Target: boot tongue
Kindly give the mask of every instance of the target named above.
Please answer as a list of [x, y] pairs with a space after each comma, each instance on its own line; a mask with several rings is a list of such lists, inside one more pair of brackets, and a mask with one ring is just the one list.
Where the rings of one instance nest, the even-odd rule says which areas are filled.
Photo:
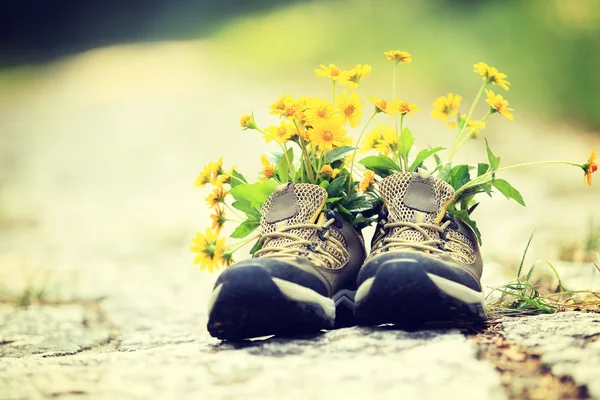
[[[326, 190], [319, 186], [311, 184], [301, 184], [288, 183], [279, 186], [275, 192], [268, 197], [262, 207], [261, 230], [263, 234], [273, 232], [290, 225], [315, 223], [325, 204], [327, 198], [327, 194]], [[300, 236], [308, 241], [314, 233], [314, 229], [302, 229], [293, 229], [287, 232]], [[268, 241], [268, 246], [279, 246], [292, 241], [292, 239], [286, 238], [276, 238]]]
[[[427, 176], [427, 171], [420, 169], [418, 173], [398, 173], [385, 178], [380, 184], [380, 192], [388, 211], [388, 222], [433, 223], [440, 211], [442, 206], [453, 196], [454, 190], [449, 184], [437, 178]], [[398, 237], [406, 240], [417, 241], [422, 241], [426, 238], [413, 228], [402, 232]], [[426, 230], [434, 236], [438, 236], [431, 230]], [[398, 231], [400, 227], [393, 230]]]

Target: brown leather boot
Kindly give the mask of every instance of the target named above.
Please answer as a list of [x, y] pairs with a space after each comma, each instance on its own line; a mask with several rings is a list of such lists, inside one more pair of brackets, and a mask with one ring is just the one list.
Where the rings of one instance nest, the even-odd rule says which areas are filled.
[[291, 335], [333, 328], [336, 316], [335, 295], [355, 289], [357, 275], [364, 261], [366, 254], [362, 237], [334, 211], [324, 211], [328, 193], [318, 185], [289, 183], [279, 187], [262, 205], [261, 236], [262, 249], [258, 250], [252, 259], [239, 262], [223, 272], [217, 280], [209, 305], [208, 329], [211, 335], [223, 339], [236, 339], [270, 335]]
[[371, 252], [359, 274], [357, 283], [359, 287], [355, 299], [355, 316], [359, 324], [370, 325], [393, 323], [407, 327], [416, 327], [428, 322], [445, 322], [459, 320], [481, 321], [485, 319], [484, 298], [480, 281], [483, 265], [475, 232], [463, 222], [447, 214], [439, 224], [435, 220], [443, 206], [454, 194], [453, 188], [442, 180], [427, 176], [426, 171], [420, 169], [418, 173], [398, 173], [384, 179], [380, 185], [380, 191], [384, 204], [373, 239]]

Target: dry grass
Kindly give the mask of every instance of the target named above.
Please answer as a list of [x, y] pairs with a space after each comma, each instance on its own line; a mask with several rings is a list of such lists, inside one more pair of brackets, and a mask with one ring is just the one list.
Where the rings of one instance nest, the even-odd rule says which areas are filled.
[[[522, 274], [526, 256], [535, 232], [531, 234], [524, 252], [515, 278], [506, 284], [491, 288], [492, 292], [488, 296], [489, 301], [487, 307], [490, 318], [505, 316], [518, 316], [542, 314], [547, 314], [564, 311], [600, 312], [600, 293], [588, 290], [570, 290], [565, 288], [555, 267], [550, 261], [537, 261], [531, 265], [526, 274]], [[548, 266], [558, 283], [554, 286], [553, 279], [533, 279], [534, 271], [540, 266]], [[600, 268], [587, 252], [591, 262], [599, 272]]]

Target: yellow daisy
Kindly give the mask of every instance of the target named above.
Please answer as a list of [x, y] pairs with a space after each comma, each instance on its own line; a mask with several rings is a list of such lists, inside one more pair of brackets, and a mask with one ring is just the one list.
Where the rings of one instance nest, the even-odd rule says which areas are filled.
[[288, 103], [292, 97], [291, 95], [285, 94], [284, 94], [277, 100], [272, 104], [270, 106], [270, 114], [275, 115], [282, 115], [286, 109]]
[[329, 66], [327, 66], [322, 64], [320, 65], [321, 69], [315, 69], [314, 71], [317, 76], [329, 78], [335, 81], [339, 80], [341, 73], [341, 69], [333, 64], [329, 64]]
[[496, 68], [492, 67], [485, 63], [481, 62], [473, 65], [474, 71], [481, 75], [483, 80], [489, 83], [495, 84], [508, 91], [509, 89], [510, 82], [506, 81], [507, 75], [499, 72]]
[[207, 228], [204, 235], [197, 231], [195, 236], [192, 240], [192, 245], [189, 250], [198, 255], [194, 259], [194, 264], [199, 264], [201, 270], [207, 269], [210, 273], [216, 268], [218, 269], [223, 260], [222, 257], [225, 247], [225, 238], [219, 238], [211, 229]]
[[262, 181], [263, 183], [267, 181], [269, 179], [274, 176], [275, 170], [275, 166], [271, 164], [267, 157], [265, 155], [261, 155], [260, 157], [261, 163], [263, 166], [262, 174], [263, 178]]
[[459, 127], [460, 129], [466, 124], [465, 128], [470, 131], [476, 127], [478, 128], [472, 132], [471, 137], [474, 138], [479, 138], [480, 130], [486, 128], [486, 123], [478, 120], [471, 120], [466, 123], [466, 114], [458, 114], [458, 122], [451, 122], [448, 124], [448, 128], [453, 129]]
[[253, 116], [249, 114], [245, 114], [247, 115], [243, 115], [240, 119], [240, 124], [243, 129], [256, 129], [257, 127]]
[[344, 85], [349, 85], [351, 89], [357, 87], [361, 80], [370, 74], [371, 70], [372, 69], [370, 65], [364, 65], [358, 64], [355, 68], [348, 71], [342, 71], [340, 78], [340, 83]]
[[335, 107], [326, 99], [319, 99], [317, 98], [308, 104], [308, 107], [304, 113], [306, 122], [307, 124], [311, 125], [319, 121], [328, 120], [332, 118], [335, 112]]
[[405, 101], [395, 100], [390, 106], [393, 110], [401, 115], [405, 115], [414, 116], [410, 113], [420, 111], [420, 108], [414, 104], [409, 104], [409, 103]]
[[284, 143], [288, 141], [296, 135], [296, 129], [293, 123], [282, 120], [279, 126], [275, 126], [273, 125], [266, 128], [265, 130], [269, 135], [263, 135], [263, 139], [268, 143], [272, 141], [274, 137], [276, 141], [280, 143]]
[[333, 168], [328, 163], [321, 168], [320, 173], [322, 175], [330, 174], [333, 172]]
[[391, 116], [394, 116], [396, 112], [390, 107], [393, 103], [382, 99], [378, 99], [377, 97], [373, 96], [372, 96], [368, 99], [375, 105], [376, 111], [377, 112], [383, 112]]
[[391, 151], [392, 152], [396, 150], [398, 137], [397, 132], [390, 125], [386, 124], [379, 124], [377, 128], [379, 129], [382, 139], [374, 148], [381, 154], [389, 155]]
[[587, 180], [588, 185], [592, 186], [592, 174], [596, 172], [598, 169], [598, 165], [596, 162], [596, 155], [595, 150], [592, 150], [592, 151], [589, 158], [587, 163], [583, 165], [584, 173], [584, 182], [586, 182]]
[[456, 114], [460, 105], [462, 98], [460, 95], [456, 95], [452, 93], [448, 93], [446, 96], [442, 96], [437, 98], [433, 103], [434, 109], [432, 112], [432, 117], [435, 119], [441, 119], [445, 124], [448, 120], [449, 116]]
[[496, 95], [492, 90], [486, 90], [487, 97], [486, 101], [491, 107], [492, 113], [499, 113], [503, 115], [510, 120], [513, 120], [513, 115], [510, 111], [515, 111], [511, 108], [508, 108], [509, 102], [500, 95]]
[[214, 209], [214, 213], [209, 216], [212, 220], [212, 228], [215, 232], [219, 233], [224, 225], [226, 221], [225, 212], [223, 207], [217, 207]]
[[207, 184], [212, 182], [212, 171], [213, 169], [210, 163], [209, 165], [204, 166], [202, 171], [199, 175], [194, 182], [194, 186], [197, 187], [203, 187]]
[[341, 147], [352, 142], [352, 140], [346, 136], [346, 131], [341, 124], [338, 118], [317, 123], [308, 132], [309, 141], [311, 142], [313, 146], [317, 147], [322, 151], [329, 151], [337, 147]]
[[404, 51], [396, 50], [393, 50], [385, 52], [384, 53], [390, 61], [395, 61], [398, 63], [411, 63], [412, 61], [411, 55], [408, 52]]
[[360, 184], [359, 188], [356, 189], [361, 192], [365, 192], [373, 185], [374, 181], [374, 172], [370, 170], [366, 170], [368, 171], [365, 171], [364, 177]]
[[206, 197], [206, 202], [209, 208], [217, 207], [219, 204], [224, 203], [225, 199], [226, 195], [227, 197], [228, 192], [221, 187], [217, 187]]
[[343, 118], [344, 124], [349, 124], [353, 128], [357, 126], [360, 122], [360, 118], [364, 115], [361, 111], [363, 105], [358, 102], [360, 98], [357, 93], [353, 92], [349, 95], [345, 89], [342, 93], [342, 96], [336, 96], [337, 103], [337, 107], [340, 111], [340, 116]]

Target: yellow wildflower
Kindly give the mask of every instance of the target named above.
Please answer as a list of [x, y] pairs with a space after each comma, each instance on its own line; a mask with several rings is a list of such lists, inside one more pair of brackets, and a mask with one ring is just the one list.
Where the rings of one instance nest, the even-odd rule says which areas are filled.
[[383, 112], [391, 116], [394, 116], [396, 112], [391, 107], [392, 103], [382, 99], [378, 99], [377, 97], [372, 96], [368, 99], [375, 105], [376, 112], [378, 113]]
[[326, 121], [320, 122], [314, 125], [312, 129], [308, 131], [309, 140], [313, 146], [318, 147], [320, 150], [329, 151], [336, 147], [341, 147], [351, 142], [351, 139], [346, 136], [346, 130], [341, 125], [340, 120], [336, 118]]
[[509, 102], [500, 95], [496, 95], [492, 90], [486, 90], [487, 96], [486, 102], [491, 106], [491, 111], [494, 113], [498, 112], [503, 115], [510, 120], [513, 120], [513, 115], [510, 111], [515, 111], [511, 108], [508, 108]]
[[326, 66], [322, 64], [320, 65], [321, 69], [315, 69], [314, 71], [316, 75], [320, 77], [324, 77], [332, 79], [333, 81], [337, 81], [340, 77], [341, 73], [341, 69], [333, 64], [329, 64], [329, 66]]
[[275, 115], [282, 115], [286, 109], [288, 103], [292, 97], [293, 96], [284, 94], [277, 100], [272, 104], [270, 106], [270, 114]]
[[296, 135], [296, 130], [293, 124], [284, 120], [283, 119], [278, 127], [273, 125], [266, 128], [265, 131], [268, 135], [267, 134], [263, 135], [263, 138], [267, 143], [272, 141], [274, 137], [276, 141], [280, 143], [284, 143], [288, 141]]
[[216, 207], [225, 201], [225, 197], [227, 196], [228, 192], [221, 187], [216, 187], [208, 196], [206, 199], [207, 204], [209, 208]]
[[331, 178], [333, 179], [337, 177], [341, 171], [340, 169], [336, 168], [335, 167], [331, 173]]
[[396, 150], [398, 137], [397, 136], [397, 132], [390, 125], [384, 124], [379, 124], [377, 128], [379, 129], [382, 139], [374, 148], [382, 154], [389, 155], [391, 152]]
[[235, 263], [235, 262], [233, 259], [233, 252], [228, 249], [225, 249], [222, 255], [222, 264], [226, 267], [228, 267]]
[[253, 115], [248, 114], [244, 115], [240, 118], [240, 124], [243, 129], [257, 129], [257, 126], [254, 119]]
[[311, 125], [319, 121], [331, 119], [335, 113], [335, 109], [333, 105], [326, 99], [316, 99], [309, 103], [304, 115], [305, 114], [306, 123]]
[[360, 118], [364, 115], [361, 111], [363, 105], [358, 102], [360, 98], [357, 93], [353, 92], [349, 95], [345, 89], [342, 93], [342, 96], [336, 96], [337, 102], [337, 106], [340, 111], [340, 115], [343, 118], [344, 124], [349, 124], [353, 128], [357, 126], [360, 122]]
[[371, 70], [372, 69], [370, 65], [364, 65], [358, 64], [355, 68], [348, 71], [342, 71], [340, 78], [340, 83], [344, 85], [349, 85], [351, 89], [357, 87], [361, 80], [370, 74]]
[[420, 111], [420, 108], [414, 104], [409, 104], [409, 103], [405, 101], [395, 100], [390, 106], [394, 111], [402, 115], [405, 115], [414, 116], [410, 113]]
[[225, 247], [225, 238], [219, 238], [217, 233], [216, 234], [207, 228], [203, 236], [199, 231], [192, 240], [192, 245], [190, 248], [191, 252], [198, 253], [194, 260], [194, 264], [199, 264], [201, 270], [207, 269], [210, 273], [216, 268], [218, 269], [223, 260], [222, 258]]
[[385, 52], [384, 53], [390, 61], [395, 61], [398, 63], [411, 63], [412, 61], [411, 55], [408, 52], [404, 51], [396, 50], [393, 50]]
[[454, 129], [458, 127], [462, 129], [466, 122], [465, 128], [470, 131], [470, 130], [474, 130], [471, 134], [471, 138], [478, 138], [479, 136], [480, 130], [486, 128], [486, 123], [478, 120], [471, 120], [467, 122], [465, 114], [459, 114], [457, 118], [458, 122], [450, 122], [447, 128]]
[[210, 163], [204, 167], [202, 171], [196, 179], [194, 183], [195, 188], [196, 187], [203, 187], [207, 184], [212, 182], [212, 171], [213, 169], [211, 165], [213, 163]]
[[223, 207], [217, 207], [214, 209], [214, 213], [209, 216], [212, 220], [212, 228], [215, 232], [219, 233], [227, 220], [225, 216], [225, 212]]
[[306, 99], [301, 99], [304, 101], [296, 100], [290, 96], [288, 101], [285, 103], [286, 107], [282, 114], [282, 116], [286, 118], [291, 119], [301, 120], [303, 115], [302, 114], [305, 108], [303, 107]]
[[377, 146], [382, 140], [382, 136], [381, 131], [377, 128], [373, 128], [371, 132], [367, 134], [363, 140], [360, 145], [360, 152], [365, 153], [371, 150], [375, 150]]
[[361, 192], [365, 192], [373, 185], [374, 181], [374, 172], [370, 170], [366, 170], [368, 171], [365, 171], [364, 177], [360, 184], [359, 188], [357, 190]]
[[508, 91], [510, 83], [506, 81], [507, 75], [499, 72], [496, 68], [492, 67], [485, 63], [479, 62], [473, 66], [475, 72], [479, 73], [482, 77], [482, 79], [488, 83], [495, 84]]
[[592, 151], [589, 158], [587, 163], [583, 165], [584, 173], [584, 182], [587, 182], [591, 187], [592, 181], [592, 174], [598, 170], [598, 165], [595, 161], [596, 159], [596, 155], [595, 150], [592, 150]]
[[213, 181], [213, 185], [218, 187], [222, 187], [225, 183], [226, 184], [230, 183], [231, 177], [235, 169], [235, 166], [234, 166], [227, 172], [222, 171], [222, 167], [221, 170], [220, 175]]
[[449, 116], [456, 114], [460, 105], [462, 98], [460, 95], [456, 95], [452, 93], [448, 93], [446, 96], [442, 96], [437, 98], [433, 103], [434, 109], [432, 112], [432, 117], [435, 119], [441, 119], [445, 124], [448, 120]]
[[333, 168], [328, 163], [321, 168], [320, 173], [322, 175], [330, 174], [333, 172]]
[[275, 170], [275, 166], [270, 163], [268, 159], [265, 155], [261, 155], [260, 157], [261, 163], [263, 166], [262, 174], [263, 178], [262, 182], [264, 183], [265, 182], [269, 179], [274, 176]]

